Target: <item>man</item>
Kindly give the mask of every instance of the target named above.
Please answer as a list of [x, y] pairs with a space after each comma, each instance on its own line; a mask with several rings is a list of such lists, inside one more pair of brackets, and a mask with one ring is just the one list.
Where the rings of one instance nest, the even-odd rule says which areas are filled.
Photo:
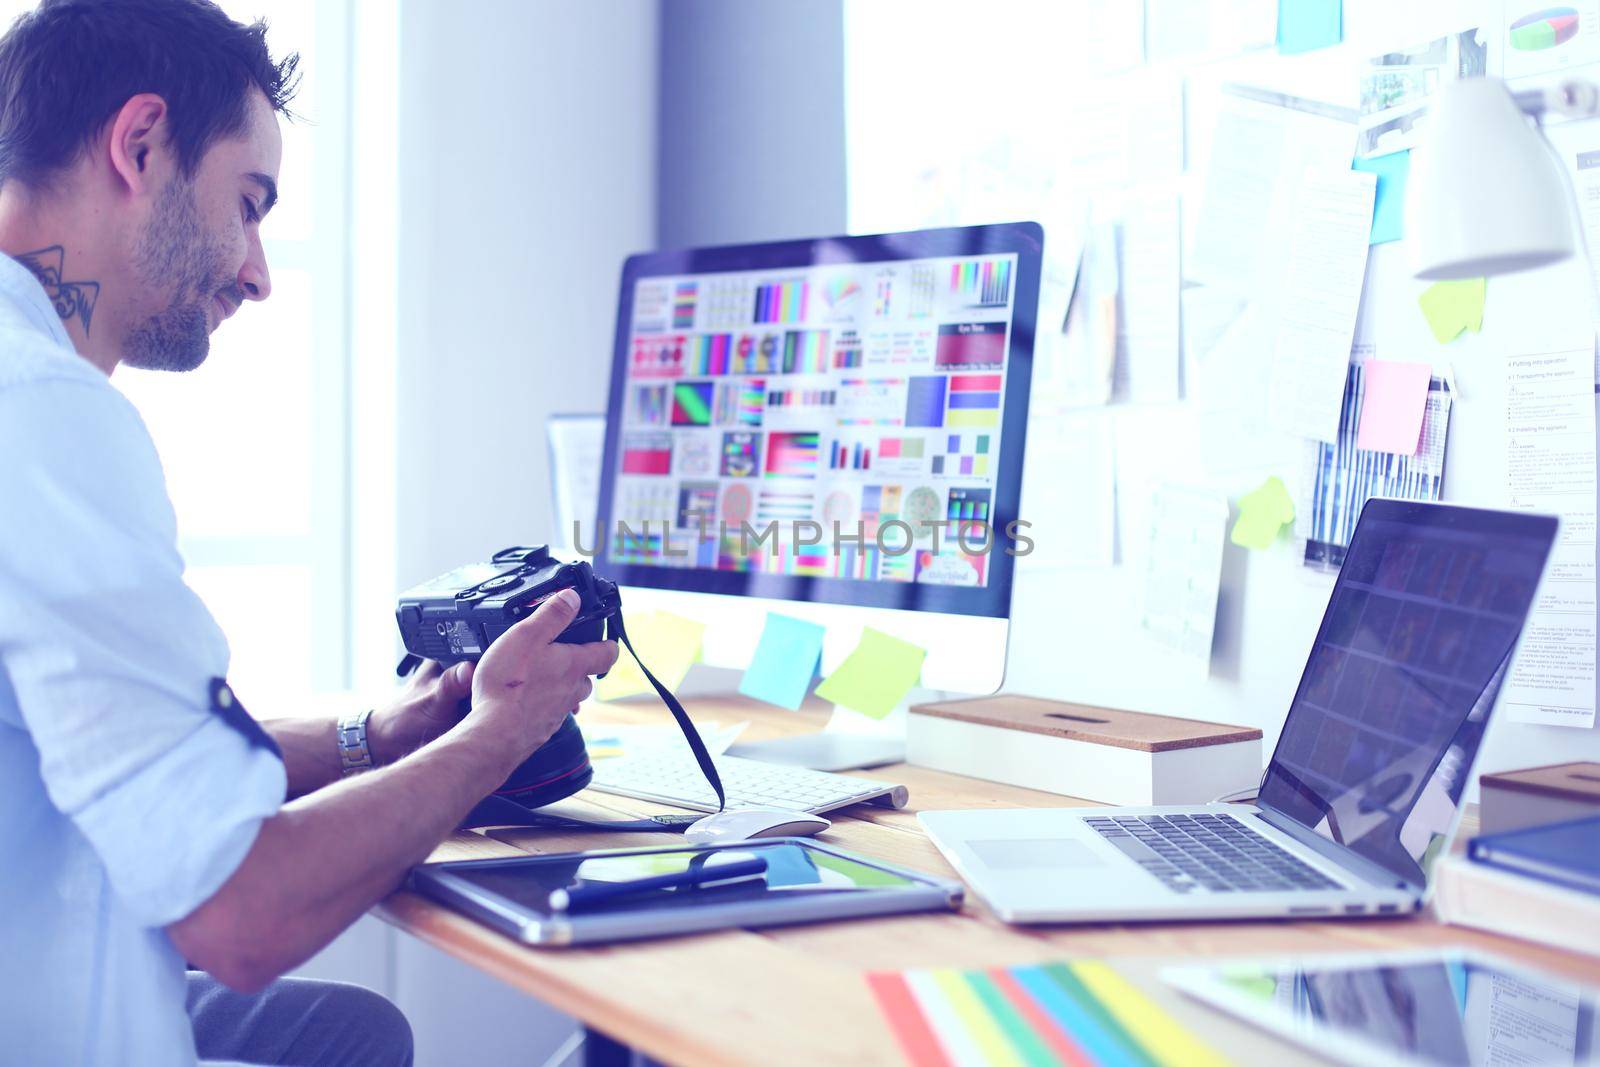
[[[178, 1064], [212, 1058], [279, 1063], [409, 1063], [409, 1031], [387, 1003], [349, 987], [277, 982], [393, 889], [473, 805], [541, 744], [617, 656], [614, 644], [551, 644], [575, 614], [575, 596], [556, 597], [495, 644], [474, 670], [434, 668], [365, 723], [373, 770], [343, 778], [335, 722], [303, 720], [254, 724], [225, 685], [228, 647], [206, 610], [182, 582], [174, 521], [156, 454], [137, 413], [108, 380], [118, 363], [182, 371], [200, 365], [218, 324], [271, 289], [259, 228], [276, 200], [281, 142], [277, 119], [292, 96], [294, 59], [271, 60], [261, 25], [238, 26], [205, 0], [46, 0], [0, 39], [0, 422], [0, 849], [8, 871], [0, 880], [0, 1059], [27, 1064]], [[455, 709], [469, 691], [473, 709], [463, 719]], [[185, 961], [216, 978], [186, 977]]]

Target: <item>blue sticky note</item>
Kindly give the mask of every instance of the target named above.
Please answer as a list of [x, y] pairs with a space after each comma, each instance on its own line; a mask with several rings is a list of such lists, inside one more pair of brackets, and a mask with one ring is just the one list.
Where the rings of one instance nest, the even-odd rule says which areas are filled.
[[1283, 54], [1298, 54], [1338, 44], [1342, 39], [1342, 0], [1280, 0], [1277, 33], [1278, 51]]
[[739, 688], [741, 694], [792, 710], [798, 709], [819, 666], [825, 630], [824, 626], [775, 613], [769, 613], [752, 662], [743, 675]]
[[1375, 207], [1369, 243], [1378, 244], [1396, 240], [1403, 236], [1403, 212], [1410, 159], [1410, 149], [1371, 158], [1354, 160], [1353, 169], [1372, 173], [1377, 176]]

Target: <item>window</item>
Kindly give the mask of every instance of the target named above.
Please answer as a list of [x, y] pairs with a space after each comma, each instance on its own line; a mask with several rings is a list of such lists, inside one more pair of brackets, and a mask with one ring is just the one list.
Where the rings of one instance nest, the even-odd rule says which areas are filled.
[[280, 202], [262, 226], [273, 288], [268, 301], [246, 305], [213, 336], [210, 357], [198, 371], [184, 375], [119, 369], [112, 380], [139, 406], [160, 452], [178, 519], [180, 548], [189, 566], [186, 578], [215, 614], [232, 647], [231, 679], [247, 704], [263, 715], [290, 713], [286, 703], [309, 691], [345, 687], [349, 674], [349, 516], [348, 175], [350, 3], [324, 0], [224, 0], [223, 6], [234, 19], [251, 20], [266, 6], [273, 52], [300, 51], [303, 81], [292, 107], [300, 121], [281, 123], [284, 141]]

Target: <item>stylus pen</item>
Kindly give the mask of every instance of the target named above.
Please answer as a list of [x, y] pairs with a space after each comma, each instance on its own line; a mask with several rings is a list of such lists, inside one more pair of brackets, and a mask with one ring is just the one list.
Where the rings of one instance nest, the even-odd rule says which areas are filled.
[[768, 866], [766, 857], [758, 857], [713, 866], [708, 864], [695, 866], [683, 871], [620, 882], [594, 882], [552, 891], [549, 897], [549, 907], [557, 912], [573, 911], [618, 897], [659, 889], [691, 887], [765, 874]]

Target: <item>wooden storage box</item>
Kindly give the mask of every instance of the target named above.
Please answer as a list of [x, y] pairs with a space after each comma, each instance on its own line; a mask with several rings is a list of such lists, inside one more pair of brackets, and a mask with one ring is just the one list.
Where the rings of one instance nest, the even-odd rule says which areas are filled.
[[1227, 794], [1258, 786], [1263, 768], [1262, 732], [1258, 729], [1003, 694], [996, 696], [917, 705], [910, 709], [907, 726], [907, 762], [954, 773], [1112, 804], [1137, 805], [1208, 802]]
[[1576, 762], [1484, 775], [1480, 777], [1480, 824], [1482, 833], [1496, 833], [1600, 814], [1600, 763]]

